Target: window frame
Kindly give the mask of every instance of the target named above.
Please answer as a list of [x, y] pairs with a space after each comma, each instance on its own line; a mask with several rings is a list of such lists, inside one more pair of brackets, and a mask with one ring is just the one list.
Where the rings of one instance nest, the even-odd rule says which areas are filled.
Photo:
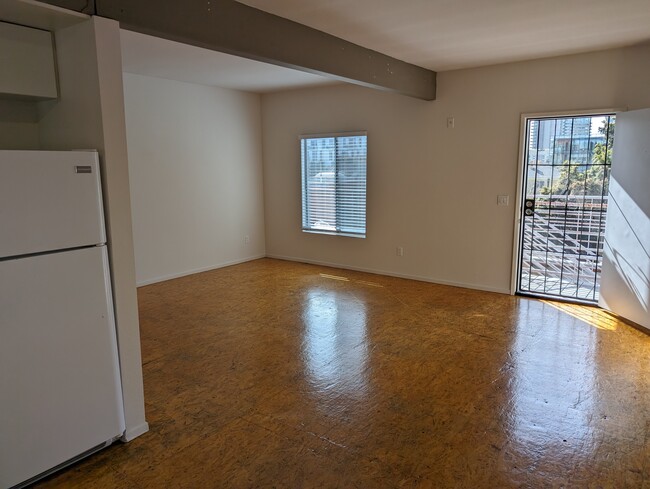
[[[300, 153], [301, 195], [301, 230], [305, 233], [338, 236], [365, 239], [367, 235], [367, 174], [368, 152], [367, 131], [349, 131], [343, 132], [304, 134], [299, 135]], [[346, 137], [354, 137], [361, 136], [365, 137], [364, 194], [364, 198], [363, 202], [364, 206], [363, 233], [358, 233], [336, 230], [321, 229], [305, 227], [305, 217], [306, 207], [305, 205], [308, 200], [305, 195], [309, 188], [309, 173], [303, 152], [304, 150], [303, 141], [311, 139], [326, 139]], [[340, 191], [338, 170], [335, 170], [335, 195], [338, 195]], [[338, 213], [338, 203], [334, 212]], [[335, 201], [338, 201], [338, 197], [335, 197]]]

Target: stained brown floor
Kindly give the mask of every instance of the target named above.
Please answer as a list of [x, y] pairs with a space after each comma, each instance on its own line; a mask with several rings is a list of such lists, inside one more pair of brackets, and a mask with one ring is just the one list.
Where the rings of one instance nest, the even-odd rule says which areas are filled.
[[39, 484], [39, 487], [126, 488], [176, 487], [197, 488], [448, 488], [569, 487], [650, 488], [650, 337], [596, 309], [514, 297], [322, 267], [265, 259], [140, 288], [139, 293], [147, 416], [152, 431], [130, 443], [117, 444]]

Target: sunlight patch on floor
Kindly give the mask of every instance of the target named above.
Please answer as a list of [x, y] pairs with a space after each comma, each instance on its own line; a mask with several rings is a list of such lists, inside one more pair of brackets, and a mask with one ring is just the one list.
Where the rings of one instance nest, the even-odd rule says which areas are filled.
[[[350, 282], [350, 278], [339, 276], [321, 273], [319, 277], [328, 279], [341, 281]], [[369, 286], [383, 288], [384, 286], [380, 284], [374, 282], [359, 280], [355, 280], [352, 282], [356, 283]]]
[[349, 281], [349, 279], [345, 277], [338, 276], [320, 273], [319, 275], [323, 278], [342, 281]]
[[551, 306], [567, 314], [588, 324], [593, 327], [604, 330], [615, 331], [619, 322], [617, 318], [609, 312], [599, 308], [591, 306], [551, 301], [547, 300], [540, 301]]

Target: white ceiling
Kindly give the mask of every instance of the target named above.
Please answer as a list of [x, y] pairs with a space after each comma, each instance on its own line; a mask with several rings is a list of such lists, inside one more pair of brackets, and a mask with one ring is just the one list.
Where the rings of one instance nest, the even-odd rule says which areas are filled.
[[[388, 55], [435, 71], [439, 71], [598, 50], [650, 41], [650, 0], [305, 0], [239, 0], [246, 4], [279, 15]], [[324, 77], [127, 31], [121, 31], [124, 71], [134, 73], [195, 83], [263, 93], [311, 85], [319, 85], [337, 82]]]
[[420, 66], [439, 71], [598, 50], [650, 41], [650, 0], [353, 0], [239, 0], [240, 2], [321, 30], [354, 43]]
[[125, 30], [121, 30], [122, 57], [123, 71], [138, 74], [199, 84], [261, 93], [314, 85], [338, 83], [328, 78], [291, 69], [251, 60]]

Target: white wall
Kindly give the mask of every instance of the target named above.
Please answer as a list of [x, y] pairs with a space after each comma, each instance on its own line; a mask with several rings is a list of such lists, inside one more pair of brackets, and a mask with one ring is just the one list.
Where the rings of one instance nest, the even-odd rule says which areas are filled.
[[248, 93], [125, 73], [124, 78], [127, 130], [135, 245], [137, 283], [144, 284], [265, 256], [265, 248], [261, 148], [260, 96]]
[[[323, 87], [264, 95], [262, 99], [266, 245], [267, 255], [329, 264], [509, 293], [510, 285], [520, 122], [521, 113], [624, 107], [650, 107], [650, 45], [438, 74], [438, 101], [426, 102], [354, 86]], [[366, 240], [301, 233], [299, 134], [337, 131], [368, 130], [368, 223]], [[510, 207], [497, 207], [498, 194], [510, 195]], [[455, 129], [446, 128], [446, 118], [455, 117]], [[395, 247], [404, 246], [404, 257], [396, 257]]]
[[39, 149], [39, 139], [38, 116], [37, 106], [35, 102], [27, 101], [6, 100], [0, 99], [0, 149], [29, 149], [34, 150]]
[[39, 148], [38, 135], [38, 125], [35, 123], [6, 121], [0, 120], [0, 149], [13, 150], [17, 150], [30, 149], [35, 150]]

